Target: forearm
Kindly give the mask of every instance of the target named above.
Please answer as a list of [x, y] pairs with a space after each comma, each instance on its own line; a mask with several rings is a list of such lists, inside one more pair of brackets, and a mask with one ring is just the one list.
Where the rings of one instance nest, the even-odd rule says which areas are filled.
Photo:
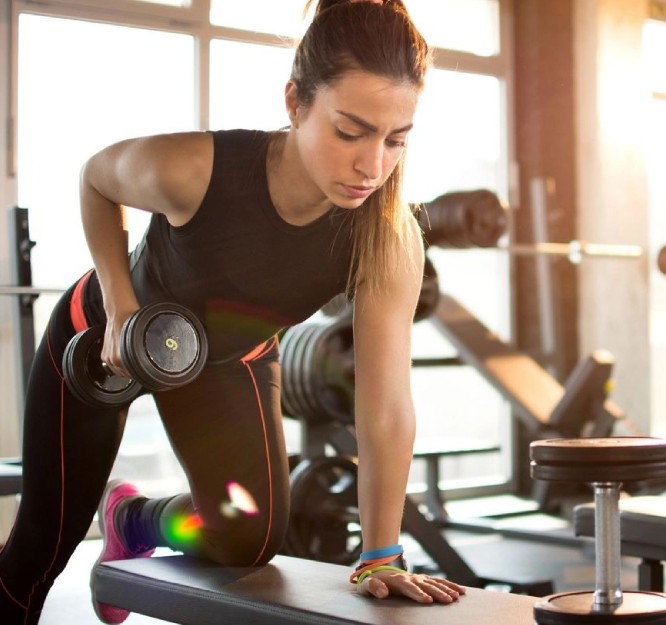
[[415, 426], [414, 412], [410, 409], [395, 417], [382, 419], [382, 424], [375, 423], [370, 427], [357, 426], [357, 433], [359, 457], [359, 506], [364, 550], [370, 550], [398, 543], [408, 478], [412, 457]]

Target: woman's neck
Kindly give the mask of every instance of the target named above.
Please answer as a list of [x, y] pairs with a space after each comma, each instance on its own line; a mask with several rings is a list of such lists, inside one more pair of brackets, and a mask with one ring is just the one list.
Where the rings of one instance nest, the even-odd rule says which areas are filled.
[[301, 226], [313, 222], [332, 208], [332, 203], [311, 180], [302, 163], [292, 131], [278, 133], [274, 135], [269, 146], [267, 157], [267, 174], [270, 197], [279, 215], [287, 222], [293, 225]]

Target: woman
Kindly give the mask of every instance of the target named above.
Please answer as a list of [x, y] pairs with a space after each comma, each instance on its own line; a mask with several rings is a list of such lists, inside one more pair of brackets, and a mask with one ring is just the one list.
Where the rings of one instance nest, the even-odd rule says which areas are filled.
[[[148, 556], [160, 545], [233, 566], [257, 566], [268, 562], [280, 550], [288, 520], [289, 481], [280, 410], [280, 377], [276, 334], [280, 329], [303, 321], [340, 291], [354, 300], [356, 436], [358, 441], [359, 499], [364, 553], [351, 578], [361, 592], [379, 598], [399, 594], [422, 603], [455, 601], [464, 590], [452, 582], [407, 573], [398, 540], [415, 428], [410, 386], [410, 332], [421, 283], [424, 258], [421, 236], [414, 217], [400, 197], [403, 155], [429, 58], [427, 48], [399, 0], [319, 0], [313, 22], [298, 47], [284, 97], [291, 126], [284, 132], [233, 131], [184, 133], [131, 139], [106, 148], [87, 161], [81, 175], [81, 219], [95, 266], [58, 302], [35, 358], [26, 405], [24, 441], [24, 492], [14, 528], [0, 558], [0, 621], [5, 625], [34, 625], [53, 582], [88, 529], [98, 504], [104, 543], [99, 561]], [[189, 307], [205, 323], [210, 358], [202, 374], [186, 387], [154, 394], [161, 418], [190, 483], [191, 493], [149, 500], [125, 482], [108, 482], [128, 409], [92, 409], [73, 397], [63, 381], [60, 362], [64, 348], [75, 332], [92, 325], [107, 325], [102, 358], [117, 374], [125, 374], [117, 342], [122, 324], [137, 308], [155, 301], [174, 301]], [[154, 213], [142, 244], [128, 258], [123, 223], [124, 205]], [[128, 612], [96, 603], [96, 613], [106, 623], [123, 623]]]

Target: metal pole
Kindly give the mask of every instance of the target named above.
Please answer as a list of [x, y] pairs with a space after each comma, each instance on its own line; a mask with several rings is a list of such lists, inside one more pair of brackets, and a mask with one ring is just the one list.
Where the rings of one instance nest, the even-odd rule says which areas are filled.
[[13, 296], [32, 295], [37, 296], [43, 294], [62, 294], [65, 290], [60, 288], [22, 286], [0, 285], [0, 296]]

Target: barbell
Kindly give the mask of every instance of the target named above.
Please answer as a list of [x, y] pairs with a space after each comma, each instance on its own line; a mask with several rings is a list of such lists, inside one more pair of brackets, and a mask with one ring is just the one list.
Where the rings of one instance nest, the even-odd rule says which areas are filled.
[[37, 296], [43, 294], [63, 294], [64, 289], [52, 287], [15, 286], [8, 286], [0, 285], [0, 296], [4, 295], [7, 296], [15, 296], [28, 295]]
[[[506, 233], [509, 225], [508, 210], [494, 193], [485, 189], [446, 193], [429, 202], [424, 203], [418, 214], [418, 220], [423, 232], [427, 245], [445, 249], [492, 248], [517, 256], [551, 256], [567, 258], [572, 264], [578, 264], [585, 258], [639, 259], [646, 251], [639, 245], [593, 243], [576, 239], [566, 242], [502, 243], [502, 238]], [[660, 252], [658, 263], [660, 271], [666, 273], [666, 247]]]

